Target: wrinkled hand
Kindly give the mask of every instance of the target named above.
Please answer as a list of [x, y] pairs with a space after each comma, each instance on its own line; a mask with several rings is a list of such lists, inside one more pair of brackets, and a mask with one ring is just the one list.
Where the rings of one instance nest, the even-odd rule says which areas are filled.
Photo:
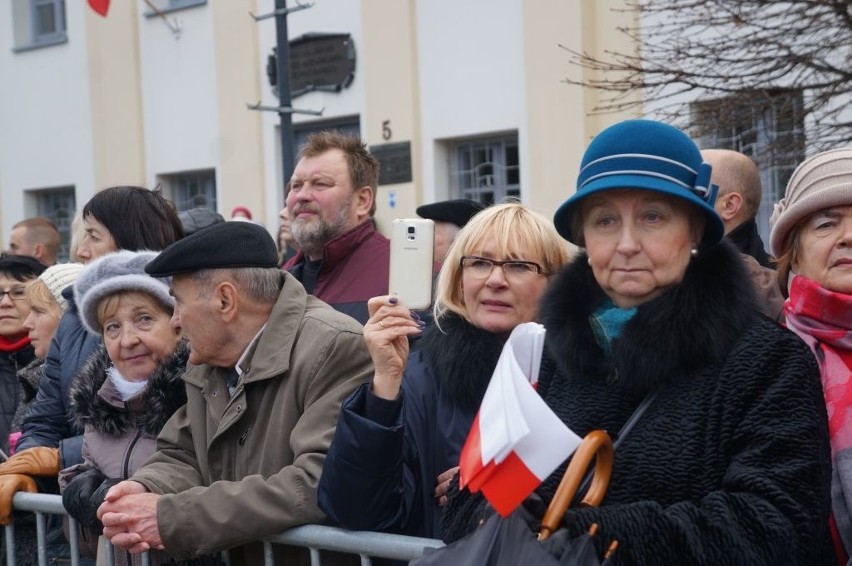
[[24, 474], [32, 476], [44, 476], [48, 477], [57, 476], [60, 470], [59, 456], [59, 452], [57, 448], [44, 447], [34, 447], [29, 449], [19, 452], [12, 456], [5, 462], [0, 465], [0, 475], [13, 474]]
[[160, 495], [149, 493], [142, 483], [131, 481], [123, 481], [109, 489], [104, 502], [98, 509], [97, 515], [104, 526], [103, 535], [108, 537], [113, 545], [134, 554], [142, 553], [151, 549], [164, 549], [157, 520], [157, 505]]
[[0, 477], [0, 525], [5, 526], [11, 522], [13, 507], [12, 500], [16, 492], [24, 491], [34, 493], [38, 492], [35, 482], [31, 477], [21, 474], [7, 474]]
[[395, 399], [398, 394], [409, 351], [409, 337], [422, 333], [423, 324], [416, 315], [400, 304], [395, 296], [380, 296], [368, 300], [368, 307], [370, 318], [364, 327], [364, 338], [375, 367], [373, 386], [373, 393], [385, 399]]
[[458, 473], [459, 466], [451, 468], [439, 475], [437, 479], [437, 484], [433, 494], [438, 500], [438, 505], [442, 507], [446, 506], [448, 500], [447, 495], [453, 477]]

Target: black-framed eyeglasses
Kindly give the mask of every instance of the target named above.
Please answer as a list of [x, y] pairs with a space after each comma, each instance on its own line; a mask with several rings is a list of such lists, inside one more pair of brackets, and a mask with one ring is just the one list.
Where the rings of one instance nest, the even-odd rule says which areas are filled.
[[26, 299], [26, 287], [16, 287], [6, 291], [0, 290], [0, 302], [7, 294], [12, 301], [18, 301]]
[[497, 260], [475, 256], [463, 256], [460, 261], [461, 268], [476, 278], [487, 278], [492, 272], [495, 266], [500, 266], [503, 270], [504, 274], [509, 278], [523, 278], [539, 274], [548, 275], [539, 264], [530, 261], [518, 260]]

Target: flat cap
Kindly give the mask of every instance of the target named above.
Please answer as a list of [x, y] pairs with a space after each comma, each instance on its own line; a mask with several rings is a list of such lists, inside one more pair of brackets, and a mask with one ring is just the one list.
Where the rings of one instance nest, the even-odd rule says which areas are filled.
[[425, 219], [429, 219], [439, 222], [449, 222], [463, 228], [471, 218], [480, 211], [484, 209], [485, 205], [477, 201], [466, 199], [454, 199], [422, 205], [416, 209], [417, 215]]
[[144, 268], [149, 275], [156, 277], [165, 277], [208, 269], [257, 267], [264, 268], [273, 268], [278, 266], [278, 254], [275, 242], [269, 233], [260, 225], [244, 222], [220, 222], [204, 228], [170, 245]]

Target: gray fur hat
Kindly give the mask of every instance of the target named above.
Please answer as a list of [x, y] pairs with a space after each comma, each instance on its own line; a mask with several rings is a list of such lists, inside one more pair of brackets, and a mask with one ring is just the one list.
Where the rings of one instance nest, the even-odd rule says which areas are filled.
[[101, 330], [97, 315], [98, 306], [101, 300], [110, 295], [122, 292], [142, 292], [151, 295], [162, 304], [173, 308], [175, 303], [174, 298], [169, 294], [170, 278], [155, 278], [147, 274], [143, 268], [158, 255], [154, 251], [133, 251], [123, 250], [100, 257], [86, 265], [74, 285], [74, 296], [83, 324], [90, 333], [100, 336]]

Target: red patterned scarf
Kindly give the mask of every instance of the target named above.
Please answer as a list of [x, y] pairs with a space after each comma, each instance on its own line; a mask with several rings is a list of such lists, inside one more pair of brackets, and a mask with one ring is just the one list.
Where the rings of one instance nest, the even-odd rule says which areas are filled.
[[852, 296], [827, 290], [814, 281], [795, 275], [790, 287], [790, 296], [784, 307], [787, 326], [803, 339], [813, 351], [819, 364], [829, 423], [829, 431], [833, 458], [832, 493], [832, 510], [837, 529], [833, 534], [841, 539], [847, 556], [852, 548], [852, 461]]

